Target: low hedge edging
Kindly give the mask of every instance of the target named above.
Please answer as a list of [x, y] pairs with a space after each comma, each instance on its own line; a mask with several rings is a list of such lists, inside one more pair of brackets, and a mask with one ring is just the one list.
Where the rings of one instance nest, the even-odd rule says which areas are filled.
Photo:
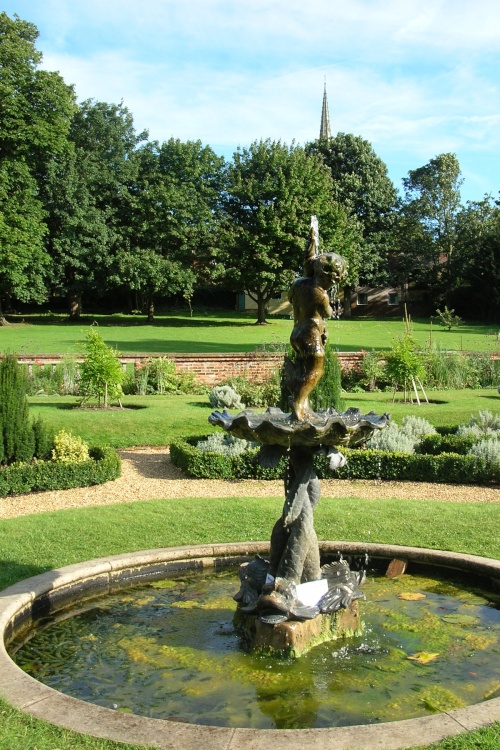
[[4, 468], [0, 469], [0, 497], [37, 491], [59, 490], [100, 484], [118, 478], [121, 474], [121, 459], [113, 448], [105, 447], [94, 447], [89, 449], [90, 459], [76, 463], [71, 463], [51, 461], [38, 461], [28, 464], [13, 464]]
[[[487, 466], [484, 459], [471, 455], [461, 455], [457, 453], [441, 453], [437, 455], [396, 453], [371, 449], [356, 449], [342, 448], [342, 453], [347, 457], [347, 466], [337, 471], [329, 470], [327, 456], [315, 455], [315, 469], [320, 478], [401, 480], [469, 484], [500, 483], [500, 471]], [[283, 458], [275, 469], [263, 469], [257, 462], [258, 449], [250, 450], [237, 456], [232, 456], [211, 452], [204, 452], [196, 448], [196, 443], [205, 436], [177, 440], [170, 445], [170, 452], [173, 463], [192, 477], [212, 479], [283, 479], [285, 469], [285, 462]]]

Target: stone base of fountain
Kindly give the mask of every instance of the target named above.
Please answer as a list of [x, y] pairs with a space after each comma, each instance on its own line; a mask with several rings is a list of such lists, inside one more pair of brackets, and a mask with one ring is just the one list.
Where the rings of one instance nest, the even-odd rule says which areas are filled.
[[313, 619], [301, 621], [288, 620], [277, 624], [270, 624], [260, 621], [256, 615], [243, 613], [240, 609], [236, 611], [233, 621], [237, 629], [241, 631], [251, 650], [261, 654], [297, 658], [315, 646], [327, 641], [348, 637], [359, 634], [362, 630], [362, 623], [359, 610], [359, 602], [356, 600], [347, 607], [330, 614], [321, 614]]

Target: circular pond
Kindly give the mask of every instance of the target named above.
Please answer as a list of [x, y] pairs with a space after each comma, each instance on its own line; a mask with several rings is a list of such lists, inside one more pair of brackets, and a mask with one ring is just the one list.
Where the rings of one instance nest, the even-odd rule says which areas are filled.
[[71, 696], [118, 711], [197, 724], [268, 729], [298, 729], [365, 724], [413, 718], [465, 706], [500, 694], [500, 597], [468, 585], [465, 580], [441, 579], [429, 574], [408, 574], [391, 580], [378, 571], [370, 571], [363, 589], [367, 600], [361, 604], [363, 631], [361, 635], [320, 644], [296, 660], [248, 654], [231, 623], [235, 607], [232, 595], [238, 587], [236, 568], [220, 572], [193, 572], [172, 574], [163, 580], [110, 595], [39, 624], [23, 645], [12, 644], [10, 652], [19, 667], [40, 681]]
[[[22, 710], [71, 729], [131, 743], [183, 750], [205, 746], [234, 750], [242, 748], [296, 748], [309, 744], [341, 750], [349, 748], [406, 748], [483, 726], [500, 719], [500, 675], [498, 671], [500, 561], [421, 549], [359, 543], [322, 542], [322, 553], [328, 557], [336, 550], [355, 555], [367, 552], [382, 573], [393, 557], [408, 560], [408, 573], [393, 581], [372, 572], [365, 587], [367, 602], [361, 602], [365, 630], [359, 637], [320, 645], [298, 660], [270, 660], [246, 653], [232, 627], [232, 594], [237, 586], [235, 565], [256, 553], [267, 553], [267, 543], [232, 544], [148, 551], [91, 561], [37, 576], [3, 591], [0, 598], [0, 627], [4, 642], [36, 680], [13, 663], [2, 644], [0, 651], [0, 695]], [[37, 625], [37, 635], [31, 638], [32, 625]]]

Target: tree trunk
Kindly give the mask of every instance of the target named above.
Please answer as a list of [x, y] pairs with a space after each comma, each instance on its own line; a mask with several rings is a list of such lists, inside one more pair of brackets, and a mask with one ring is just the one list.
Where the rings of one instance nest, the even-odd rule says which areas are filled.
[[68, 294], [69, 316], [71, 320], [79, 320], [82, 313], [82, 303], [81, 294], [76, 292], [71, 292]]
[[349, 284], [344, 287], [344, 310], [343, 314], [344, 318], [349, 319], [351, 318], [352, 292], [352, 288]]
[[150, 295], [148, 302], [148, 307], [147, 322], [151, 324], [154, 323], [154, 300], [153, 295]]
[[263, 325], [267, 323], [266, 318], [266, 311], [267, 299], [259, 295], [257, 299], [257, 319], [256, 323], [259, 325]]
[[7, 326], [11, 325], [4, 316], [2, 306], [2, 302], [0, 298], [0, 326]]

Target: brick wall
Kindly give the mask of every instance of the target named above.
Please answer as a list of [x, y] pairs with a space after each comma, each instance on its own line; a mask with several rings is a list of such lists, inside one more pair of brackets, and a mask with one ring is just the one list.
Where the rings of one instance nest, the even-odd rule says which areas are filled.
[[[178, 370], [184, 370], [192, 372], [204, 385], [213, 386], [228, 377], [242, 375], [260, 382], [270, 376], [274, 370], [280, 367], [282, 362], [282, 355], [267, 353], [242, 353], [220, 354], [216, 353], [190, 354], [181, 354], [173, 353], [168, 355], [175, 363]], [[18, 355], [19, 363], [31, 365], [51, 365], [55, 366], [61, 361], [62, 357], [57, 355]], [[363, 356], [360, 352], [343, 352], [338, 355], [343, 369], [350, 369], [360, 362]], [[124, 369], [129, 363], [138, 366], [151, 357], [158, 357], [163, 355], [152, 353], [136, 355], [121, 355], [120, 360]], [[76, 357], [76, 361], [82, 361], [82, 357]]]

